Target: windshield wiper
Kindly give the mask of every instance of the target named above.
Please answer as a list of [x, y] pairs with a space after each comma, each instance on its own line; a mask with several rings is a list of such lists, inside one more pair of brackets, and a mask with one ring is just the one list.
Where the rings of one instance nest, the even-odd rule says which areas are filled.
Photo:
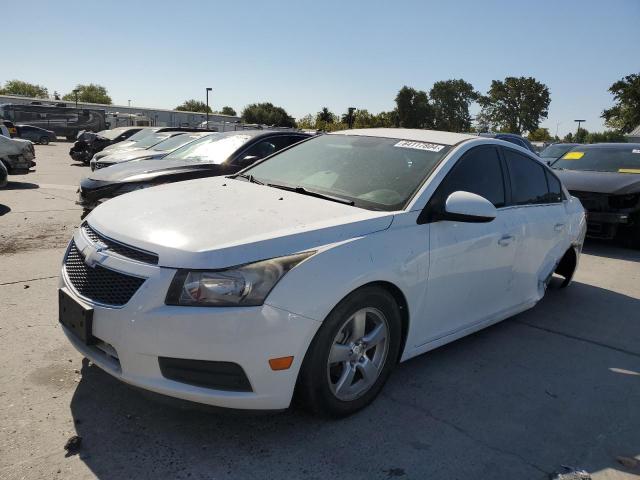
[[260, 185], [264, 185], [264, 183], [259, 180], [258, 180], [251, 174], [247, 174], [239, 173], [229, 177], [232, 178], [236, 178], [238, 177], [243, 178], [247, 180], [251, 183], [254, 183]]
[[354, 205], [354, 201], [349, 200], [335, 196], [330, 195], [308, 190], [303, 187], [299, 186], [294, 187], [290, 186], [271, 183], [268, 183], [267, 186], [301, 194], [323, 199], [352, 206]]

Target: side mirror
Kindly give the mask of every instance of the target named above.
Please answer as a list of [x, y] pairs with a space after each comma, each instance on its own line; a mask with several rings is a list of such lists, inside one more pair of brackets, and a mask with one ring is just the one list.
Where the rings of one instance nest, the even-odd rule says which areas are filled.
[[447, 197], [441, 219], [444, 220], [473, 223], [479, 223], [490, 222], [495, 219], [497, 215], [497, 211], [494, 205], [485, 198], [476, 194], [464, 191], [457, 191], [452, 193]]

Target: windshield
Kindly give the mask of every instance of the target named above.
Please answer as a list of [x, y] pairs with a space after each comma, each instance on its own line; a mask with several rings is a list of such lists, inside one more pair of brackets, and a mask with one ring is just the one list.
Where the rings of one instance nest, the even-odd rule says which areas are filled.
[[107, 139], [112, 140], [114, 139], [125, 131], [127, 129], [114, 129], [110, 130], [103, 130], [98, 132], [97, 135], [98, 135]]
[[130, 141], [136, 142], [140, 140], [141, 140], [146, 137], [155, 133], [155, 129], [146, 129], [144, 128], [139, 131], [127, 139]]
[[540, 152], [540, 156], [543, 158], [559, 158], [567, 152], [576, 146], [575, 144], [553, 144], [555, 145], [550, 145]]
[[223, 135], [214, 133], [192, 143], [188, 144], [168, 155], [165, 159], [170, 160], [178, 159], [196, 162], [221, 164], [233, 153], [248, 141], [252, 137], [248, 135]]
[[560, 169], [628, 173], [633, 173], [640, 174], [640, 144], [634, 145], [624, 145], [604, 148], [598, 147], [577, 146], [553, 163], [552, 168]]
[[152, 147], [151, 149], [155, 151], [167, 152], [172, 151], [176, 149], [201, 137], [201, 135], [195, 135], [179, 134], [167, 139], [160, 142]]
[[153, 134], [146, 137], [136, 142], [132, 147], [139, 148], [146, 148], [151, 147], [171, 137], [171, 135], [167, 134], [159, 133], [161, 134]]
[[403, 208], [433, 169], [449, 150], [449, 146], [387, 138], [344, 135], [323, 135], [282, 152], [244, 172], [260, 182], [299, 187], [353, 201], [356, 206], [377, 210], [397, 210]]

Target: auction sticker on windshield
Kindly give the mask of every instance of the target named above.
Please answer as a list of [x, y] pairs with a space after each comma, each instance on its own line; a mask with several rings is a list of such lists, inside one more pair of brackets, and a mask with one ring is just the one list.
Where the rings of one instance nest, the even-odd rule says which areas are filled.
[[446, 146], [436, 144], [423, 142], [402, 140], [395, 144], [394, 147], [407, 148], [429, 151], [434, 152], [440, 152]]

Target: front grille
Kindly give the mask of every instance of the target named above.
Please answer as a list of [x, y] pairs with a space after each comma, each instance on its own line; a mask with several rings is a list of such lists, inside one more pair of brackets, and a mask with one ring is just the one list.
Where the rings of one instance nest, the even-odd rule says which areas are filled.
[[86, 236], [95, 243], [100, 242], [106, 245], [109, 251], [130, 259], [144, 263], [158, 265], [158, 255], [153, 253], [137, 249], [123, 244], [106, 237], [97, 232], [93, 229], [85, 222], [81, 227]]
[[111, 270], [98, 265], [92, 268], [86, 265], [83, 257], [73, 241], [72, 241], [65, 259], [65, 271], [72, 286], [82, 296], [92, 301], [108, 305], [121, 306], [127, 303], [145, 281], [144, 279]]
[[575, 191], [570, 191], [571, 194], [579, 199], [584, 208], [588, 211], [597, 212], [604, 212], [609, 210], [609, 195], [605, 194], [589, 192]]

